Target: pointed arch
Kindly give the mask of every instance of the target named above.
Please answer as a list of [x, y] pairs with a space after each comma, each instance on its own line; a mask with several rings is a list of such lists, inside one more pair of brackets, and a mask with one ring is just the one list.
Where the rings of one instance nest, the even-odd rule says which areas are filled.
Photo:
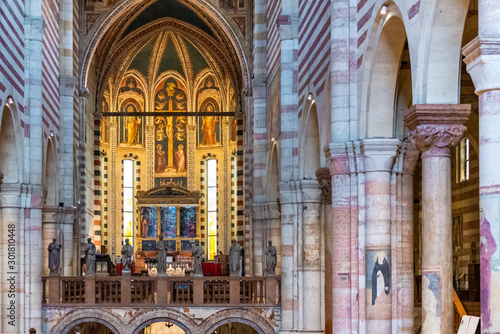
[[8, 158], [0, 158], [0, 172], [3, 173], [3, 183], [19, 183], [23, 182], [23, 158], [24, 146], [22, 142], [20, 127], [17, 117], [15, 105], [15, 101], [9, 97], [2, 109], [0, 116], [0, 157], [10, 157]]
[[303, 179], [316, 179], [316, 170], [321, 167], [321, 156], [322, 150], [320, 144], [320, 140], [318, 116], [317, 106], [316, 102], [312, 102], [306, 120], [304, 136], [302, 142], [301, 152], [303, 153], [301, 157], [301, 169], [300, 173]]

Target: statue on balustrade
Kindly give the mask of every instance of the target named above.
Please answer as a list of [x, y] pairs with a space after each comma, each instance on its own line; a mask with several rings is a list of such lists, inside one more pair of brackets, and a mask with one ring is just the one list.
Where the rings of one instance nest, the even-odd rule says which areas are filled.
[[204, 251], [202, 246], [200, 245], [199, 240], [195, 240], [195, 244], [192, 249], [192, 254], [194, 261], [194, 276], [203, 276], [202, 262]]
[[52, 238], [53, 242], [49, 244], [48, 248], [49, 254], [49, 263], [48, 263], [50, 271], [50, 275], [57, 275], [59, 274], [60, 262], [60, 253], [61, 245], [56, 243], [57, 239], [56, 238]]
[[158, 257], [157, 268], [158, 276], [165, 276], [166, 274], [166, 262], [167, 244], [163, 239], [163, 235], [159, 235], [159, 240], [156, 244], [156, 248], [158, 253]]
[[121, 252], [122, 257], [121, 261], [123, 265], [123, 272], [128, 273], [132, 272], [131, 271], [131, 265], [133, 253], [133, 248], [129, 243], [129, 238], [125, 239], [125, 244], [122, 249]]
[[239, 276], [240, 274], [240, 259], [242, 248], [239, 244], [236, 243], [236, 240], [232, 239], [232, 244], [229, 251], [229, 262], [230, 276]]
[[266, 258], [266, 264], [265, 275], [268, 276], [275, 276], [275, 270], [277, 262], [277, 252], [275, 246], [272, 245], [272, 241], [268, 241], [268, 247], [267, 247], [265, 252]]
[[92, 238], [88, 237], [90, 238], [87, 239], [88, 243], [85, 247], [84, 252], [85, 250], [85, 260], [86, 266], [85, 275], [88, 276], [94, 276], [95, 272], [96, 254], [96, 247], [92, 242]]

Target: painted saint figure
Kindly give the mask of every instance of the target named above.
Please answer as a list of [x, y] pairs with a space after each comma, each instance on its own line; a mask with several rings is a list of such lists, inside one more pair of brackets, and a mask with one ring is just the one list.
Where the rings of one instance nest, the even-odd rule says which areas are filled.
[[[215, 116], [206, 116], [203, 118], [202, 127], [204, 141], [203, 139], [203, 145], [210, 146], [219, 145], [219, 144], [216, 139], [215, 130], [215, 123], [218, 122], [217, 117]], [[214, 111], [213, 106], [209, 105], [206, 110], [208, 112], [212, 112]]]
[[177, 168], [177, 171], [178, 173], [187, 171], [186, 170], [185, 167], [185, 163], [184, 146], [179, 144], [178, 149], [175, 153], [175, 164]]
[[229, 251], [229, 262], [230, 276], [239, 276], [240, 274], [240, 257], [242, 248], [238, 243], [237, 245], [236, 240], [232, 239], [232, 244]]
[[482, 323], [483, 329], [487, 329], [492, 326], [491, 317], [491, 297], [489, 288], [492, 276], [491, 263], [491, 256], [495, 253], [497, 246], [491, 230], [491, 225], [484, 215], [483, 209], [481, 207], [480, 216], [480, 253], [481, 273], [480, 277], [481, 295], [481, 301], [482, 305], [486, 305], [486, 307], [481, 309]]
[[384, 252], [377, 252], [375, 255], [375, 261], [373, 270], [372, 275], [372, 305], [374, 305], [377, 298], [383, 291], [387, 295], [390, 293], [391, 285], [390, 268], [386, 256]]
[[163, 236], [161, 235], [160, 234], [159, 239], [159, 240], [156, 244], [156, 249], [158, 254], [158, 258], [157, 267], [158, 276], [165, 276], [166, 274], [166, 261], [167, 243], [163, 240]]
[[200, 245], [199, 240], [195, 240], [195, 244], [192, 249], [192, 253], [194, 264], [194, 276], [203, 276], [202, 263], [202, 259], [204, 252], [203, 247]]
[[133, 253], [133, 248], [129, 243], [129, 238], [125, 239], [125, 244], [122, 249], [121, 252], [122, 257], [121, 261], [123, 265], [123, 271], [126, 272], [130, 272], [131, 270], [131, 265]]
[[[127, 144], [130, 145], [134, 145], [138, 144], [139, 125], [142, 121], [140, 119], [134, 116], [127, 116], [126, 118], [127, 134]], [[132, 106], [128, 106], [127, 108], [127, 112], [134, 112], [134, 108]]]
[[86, 270], [85, 272], [86, 276], [93, 276], [95, 273], [96, 250], [96, 246], [92, 243], [92, 239], [90, 237], [87, 239], [88, 243], [85, 247], [84, 252], [85, 250], [85, 258]]
[[268, 247], [267, 247], [265, 252], [266, 258], [266, 262], [265, 275], [268, 276], [275, 276], [275, 270], [277, 262], [277, 252], [275, 246], [272, 245], [272, 241], [268, 241]]
[[60, 261], [60, 253], [61, 245], [56, 243], [57, 239], [56, 238], [52, 238], [53, 242], [49, 244], [48, 248], [49, 254], [49, 263], [50, 275], [58, 275], [59, 273]]
[[166, 153], [164, 152], [161, 144], [158, 144], [157, 147], [156, 158], [155, 171], [156, 173], [160, 173], [164, 172], [166, 164]]

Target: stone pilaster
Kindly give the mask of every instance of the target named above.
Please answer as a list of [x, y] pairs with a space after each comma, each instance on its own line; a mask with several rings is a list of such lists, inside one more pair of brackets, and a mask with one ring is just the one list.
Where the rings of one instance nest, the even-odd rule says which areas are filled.
[[394, 269], [392, 273], [392, 289], [395, 293], [392, 294], [393, 306], [393, 325], [396, 324], [397, 332], [411, 334], [414, 332], [414, 293], [413, 250], [413, 209], [413, 173], [417, 163], [420, 153], [418, 150], [414, 150], [408, 142], [402, 142], [398, 152], [393, 169], [392, 182], [392, 208], [393, 214], [392, 225], [392, 249], [395, 250], [392, 260], [392, 266]]
[[500, 306], [494, 297], [500, 293], [500, 253], [498, 249], [500, 245], [500, 175], [497, 171], [500, 164], [500, 157], [498, 153], [500, 149], [500, 133], [497, 128], [500, 123], [500, 23], [498, 19], [499, 6], [495, 1], [485, 0], [479, 0], [479, 36], [464, 47], [463, 52], [467, 69], [474, 83], [479, 99], [479, 174], [481, 256], [480, 264], [481, 270], [481, 327], [482, 333], [500, 333]]
[[361, 145], [364, 158], [365, 184], [365, 206], [366, 210], [365, 231], [366, 245], [365, 254], [366, 298], [366, 333], [390, 333], [392, 329], [392, 287], [391, 283], [392, 269], [391, 262], [392, 258], [391, 245], [391, 174], [396, 154], [400, 144], [399, 139], [364, 139]]
[[266, 214], [265, 213], [265, 209], [266, 205], [259, 203], [254, 203], [252, 206], [252, 245], [253, 259], [252, 257], [253, 265], [253, 276], [263, 276], [265, 267], [264, 250], [266, 243], [264, 230]]
[[62, 271], [63, 276], [73, 276], [74, 271], [73, 260], [73, 233], [75, 221], [76, 213], [76, 207], [65, 207], [62, 211], [61, 227], [60, 236], [59, 235], [60, 240], [58, 241], [62, 246], [63, 251], [61, 255]]
[[415, 105], [409, 109], [408, 113], [404, 120], [406, 126], [410, 131], [408, 135], [409, 140], [414, 147], [422, 151], [422, 270], [422, 301], [423, 323], [422, 328], [424, 334], [436, 333], [449, 334], [453, 333], [453, 281], [452, 244], [451, 187], [450, 149], [459, 143], [466, 130], [465, 124], [470, 112], [470, 105], [429, 105]]

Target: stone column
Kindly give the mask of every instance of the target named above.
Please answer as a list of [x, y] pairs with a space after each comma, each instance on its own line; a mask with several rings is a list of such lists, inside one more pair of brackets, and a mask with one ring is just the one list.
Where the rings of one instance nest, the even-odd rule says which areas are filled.
[[[48, 246], [52, 241], [53, 237], [57, 239], [57, 243], [62, 244], [61, 235], [61, 221], [62, 211], [60, 207], [53, 206], [43, 207], [42, 214], [42, 240], [41, 244], [42, 252], [42, 270], [43, 276], [49, 276], [50, 272], [48, 265]], [[64, 250], [60, 254], [64, 256]]]
[[265, 269], [264, 252], [263, 251], [267, 243], [265, 240], [264, 228], [265, 216], [265, 204], [256, 203], [252, 205], [252, 234], [253, 258], [252, 256], [253, 264], [253, 276], [263, 276], [264, 270]]
[[62, 246], [61, 262], [62, 264], [62, 276], [73, 276], [73, 231], [75, 220], [76, 212], [76, 208], [72, 207], [67, 207], [63, 209], [63, 216], [61, 220], [60, 242]]
[[21, 300], [24, 295], [20, 293], [21, 286], [20, 281], [22, 276], [20, 271], [25, 269], [20, 267], [21, 255], [21, 245], [18, 237], [22, 230], [22, 226], [20, 226], [20, 214], [22, 185], [18, 184], [7, 184], [3, 183], [1, 189], [0, 196], [1, 220], [1, 255], [0, 259], [2, 276], [2, 280], [0, 284], [2, 288], [1, 295], [1, 316], [2, 314], [1, 329], [1, 333], [19, 333], [21, 329], [21, 315], [24, 311], [21, 304]]
[[396, 292], [393, 296], [393, 320], [396, 324], [398, 333], [403, 333], [412, 334], [414, 330], [414, 287], [413, 256], [413, 233], [414, 229], [413, 222], [413, 181], [414, 183], [413, 173], [419, 157], [420, 152], [411, 148], [408, 142], [403, 142], [398, 152], [393, 170], [393, 211], [395, 217], [392, 219], [393, 225], [392, 246], [396, 254], [392, 260], [392, 264], [395, 269], [392, 274], [393, 279], [392, 288]]
[[410, 130], [408, 137], [413, 146], [422, 151], [422, 301], [423, 323], [422, 328], [424, 334], [439, 333], [444, 334], [453, 333], [453, 316], [454, 312], [453, 295], [452, 228], [450, 148], [459, 143], [466, 129], [464, 125], [470, 113], [470, 105], [415, 105], [409, 109], [408, 113], [404, 120], [406, 127]]
[[302, 195], [302, 229], [301, 234], [302, 238], [301, 242], [302, 246], [302, 291], [303, 329], [310, 333], [323, 333], [322, 324], [322, 318], [321, 287], [322, 283], [321, 276], [321, 249], [322, 245], [321, 238], [321, 223], [322, 193], [316, 180], [300, 180], [300, 188]]
[[466, 57], [464, 60], [467, 65], [467, 70], [471, 76], [476, 89], [476, 93], [479, 97], [479, 188], [481, 217], [480, 222], [481, 258], [480, 262], [481, 272], [481, 319], [482, 333], [500, 333], [500, 304], [494, 300], [500, 291], [500, 252], [498, 252], [500, 245], [500, 175], [497, 171], [500, 164], [500, 133], [497, 128], [500, 123], [500, 23], [498, 19], [500, 8], [496, 2], [491, 0], [479, 0], [479, 36], [464, 47], [463, 53]]
[[392, 331], [392, 297], [391, 278], [392, 274], [391, 259], [391, 173], [398, 147], [400, 143], [398, 139], [366, 139], [361, 143], [364, 156], [365, 180], [366, 219], [365, 226], [366, 246], [365, 250], [366, 304], [366, 332], [371, 334], [376, 333], [384, 334]]

